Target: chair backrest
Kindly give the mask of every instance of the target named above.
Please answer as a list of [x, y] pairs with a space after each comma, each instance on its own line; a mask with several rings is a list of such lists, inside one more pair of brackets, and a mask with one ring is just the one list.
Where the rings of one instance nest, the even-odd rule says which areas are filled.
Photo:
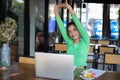
[[30, 64], [35, 64], [35, 58], [31, 57], [29, 57], [19, 56], [19, 63], [23, 63]]
[[108, 40], [98, 40], [98, 44], [105, 45], [109, 45], [110, 43], [110, 41]]
[[105, 53], [104, 58], [104, 63], [109, 64], [120, 64], [120, 54], [109, 53]]
[[97, 41], [95, 40], [90, 40], [90, 44], [96, 44]]
[[89, 54], [94, 54], [94, 46], [90, 46], [89, 50]]
[[120, 54], [110, 53], [105, 53], [104, 56], [103, 66], [103, 70], [105, 69], [105, 65], [106, 63], [107, 67], [108, 70], [117, 71], [117, 64], [120, 64]]
[[103, 53], [108, 52], [113, 53], [115, 49], [115, 47], [111, 47], [103, 46], [99, 46], [99, 54], [105, 54]]
[[66, 51], [66, 44], [61, 44], [57, 43], [54, 45], [54, 49], [57, 51]]
[[94, 50], [94, 46], [90, 46], [88, 56], [87, 60], [88, 64], [89, 62], [92, 63], [93, 62]]

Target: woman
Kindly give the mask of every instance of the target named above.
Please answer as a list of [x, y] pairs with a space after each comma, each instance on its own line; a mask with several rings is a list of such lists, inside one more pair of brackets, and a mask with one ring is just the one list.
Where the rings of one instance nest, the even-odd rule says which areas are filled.
[[[74, 55], [74, 65], [78, 67], [78, 66], [82, 66], [83, 67], [87, 65], [87, 58], [89, 47], [90, 40], [86, 30], [84, 29], [82, 25], [79, 21], [79, 20], [74, 12], [74, 11], [71, 6], [67, 3], [67, 0], [66, 1], [65, 3], [55, 4], [54, 9], [54, 11], [57, 23], [59, 27], [61, 33], [66, 43], [67, 47], [67, 54], [70, 55]], [[60, 8], [67, 8], [69, 11], [71, 15], [73, 22], [70, 22], [67, 27], [67, 32], [62, 21], [59, 15], [58, 9]]]

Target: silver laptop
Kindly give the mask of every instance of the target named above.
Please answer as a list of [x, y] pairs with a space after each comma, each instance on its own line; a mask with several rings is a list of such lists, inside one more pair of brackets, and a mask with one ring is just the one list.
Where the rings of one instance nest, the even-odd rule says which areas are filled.
[[65, 80], [74, 80], [74, 74], [73, 76], [74, 70], [73, 72], [74, 66], [74, 57], [72, 55], [60, 54], [47, 53], [41, 52], [35, 52], [35, 76], [38, 77], [48, 78], [52, 79]]

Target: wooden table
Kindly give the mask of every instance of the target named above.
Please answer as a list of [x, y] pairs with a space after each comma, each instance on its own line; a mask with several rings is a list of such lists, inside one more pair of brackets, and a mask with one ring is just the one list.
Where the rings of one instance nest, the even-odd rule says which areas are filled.
[[[9, 68], [8, 66], [8, 70], [4, 71], [5, 70], [0, 70], [0, 80], [54, 80], [52, 79], [38, 78], [35, 77], [35, 68], [33, 64], [26, 64], [12, 63], [12, 64]], [[95, 79], [93, 80], [116, 80], [120, 79], [120, 72], [106, 72], [106, 73]], [[76, 80], [84, 80], [79, 77], [77, 78], [74, 79]]]
[[12, 64], [9, 68], [8, 66], [8, 70], [5, 71], [3, 70], [0, 71], [0, 80], [50, 80], [50, 79], [36, 78], [35, 75], [35, 66], [32, 64], [26, 64], [12, 63]]

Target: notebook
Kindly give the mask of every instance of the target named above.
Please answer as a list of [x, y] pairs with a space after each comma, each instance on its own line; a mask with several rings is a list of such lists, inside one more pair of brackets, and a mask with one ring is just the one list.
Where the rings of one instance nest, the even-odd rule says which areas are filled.
[[73, 76], [74, 70], [73, 72], [74, 64], [74, 59], [73, 55], [59, 54], [49, 53], [39, 52], [35, 52], [35, 76], [38, 77], [48, 78], [52, 79], [65, 80], [74, 80], [74, 74]]

